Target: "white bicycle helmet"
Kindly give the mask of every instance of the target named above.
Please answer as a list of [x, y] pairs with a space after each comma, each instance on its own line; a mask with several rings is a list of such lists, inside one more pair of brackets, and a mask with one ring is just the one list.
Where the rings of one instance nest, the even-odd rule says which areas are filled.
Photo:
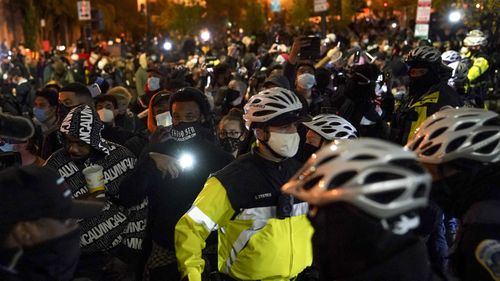
[[302, 105], [296, 94], [286, 89], [278, 87], [273, 87], [275, 88], [266, 89], [251, 97], [244, 107], [245, 112], [243, 118], [244, 118], [247, 129], [251, 129], [253, 123], [264, 123], [269, 121], [274, 118], [284, 114], [299, 111], [302, 107]]
[[447, 65], [449, 66], [452, 63], [457, 62], [461, 60], [461, 58], [460, 54], [456, 51], [452, 50], [448, 50], [441, 55], [442, 62]]
[[500, 160], [500, 118], [498, 114], [494, 112], [476, 108], [449, 108], [440, 111], [427, 118], [417, 129], [413, 139], [406, 146], [417, 154], [420, 162], [435, 164], [445, 163], [453, 160], [462, 159], [468, 159], [486, 163], [496, 162]]
[[427, 46], [419, 46], [410, 51], [406, 60], [407, 63], [417, 62], [436, 63], [441, 62], [441, 54], [439, 50], [433, 47]]
[[303, 122], [304, 125], [321, 136], [322, 137], [327, 140], [357, 138], [357, 130], [353, 125], [343, 118], [334, 114], [322, 114], [314, 117], [311, 121], [307, 122]]
[[416, 162], [416, 157], [412, 152], [394, 144], [382, 140], [367, 138], [351, 140], [336, 140], [330, 145], [323, 148], [313, 155], [298, 173], [294, 176], [282, 187], [283, 191], [311, 204], [320, 206], [334, 202], [342, 201], [353, 205], [370, 215], [380, 219], [391, 218], [426, 205], [431, 184], [431, 176]]
[[465, 47], [484, 46], [487, 44], [487, 39], [485, 35], [482, 31], [478, 30], [471, 30], [466, 36], [463, 42]]

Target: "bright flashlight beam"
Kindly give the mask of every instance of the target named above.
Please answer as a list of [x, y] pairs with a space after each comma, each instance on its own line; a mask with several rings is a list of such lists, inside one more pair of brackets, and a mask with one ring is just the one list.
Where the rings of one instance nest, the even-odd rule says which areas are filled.
[[461, 18], [461, 13], [458, 11], [454, 11], [450, 12], [450, 13], [448, 18], [450, 22], [455, 23], [459, 22]]
[[183, 170], [187, 169], [191, 169], [194, 165], [194, 157], [190, 154], [182, 154], [179, 159], [179, 161], [180, 165]]
[[210, 32], [207, 30], [205, 30], [201, 32], [200, 36], [203, 41], [209, 41], [210, 39]]
[[165, 42], [164, 42], [163, 46], [164, 50], [168, 51], [172, 50], [172, 46], [173, 47], [171, 42], [167, 41]]

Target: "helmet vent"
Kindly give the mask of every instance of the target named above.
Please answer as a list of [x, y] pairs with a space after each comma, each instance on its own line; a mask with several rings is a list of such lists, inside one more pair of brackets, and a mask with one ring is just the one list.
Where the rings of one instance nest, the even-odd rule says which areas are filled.
[[371, 155], [365, 154], [361, 154], [363, 155], [359, 155], [350, 159], [351, 160], [372, 160], [376, 159], [376, 157]]
[[253, 113], [254, 116], [264, 116], [272, 114], [276, 112], [275, 110], [261, 110], [263, 111], [258, 111]]
[[485, 131], [487, 132], [482, 132], [473, 137], [472, 142], [472, 144], [475, 144], [491, 137], [498, 133], [498, 131]]
[[441, 144], [437, 144], [430, 147], [421, 153], [426, 156], [431, 156], [436, 153], [441, 146]]
[[483, 123], [484, 126], [495, 126], [499, 127], [500, 125], [500, 118], [496, 117], [494, 118], [492, 118]]
[[425, 196], [426, 192], [426, 186], [422, 184], [420, 184], [417, 188], [413, 195], [416, 198], [420, 198]]
[[422, 142], [424, 138], [425, 137], [421, 137], [417, 139], [414, 143], [411, 149], [413, 150], [417, 149]]
[[338, 155], [333, 155], [328, 157], [327, 157], [321, 160], [316, 166], [317, 167], [318, 167], [328, 162], [333, 161], [336, 157], [337, 159]]
[[471, 122], [465, 122], [467, 123], [460, 124], [455, 130], [455, 131], [459, 131], [462, 130], [467, 129], [475, 125], [475, 123]]
[[444, 133], [447, 129], [446, 127], [441, 127], [443, 128], [440, 128], [436, 130], [431, 134], [430, 133], [429, 139], [431, 140], [439, 136]]
[[464, 143], [467, 138], [466, 136], [462, 136], [450, 142], [446, 148], [446, 153], [448, 153], [452, 152], [456, 150]]
[[357, 172], [355, 171], [347, 171], [342, 173], [341, 173], [334, 177], [330, 182], [328, 186], [328, 188], [329, 190], [343, 185], [347, 182], [353, 178], [357, 175]]
[[387, 204], [395, 200], [396, 199], [404, 193], [405, 189], [396, 189], [398, 190], [393, 190], [366, 195], [366, 197], [372, 200], [373, 201], [383, 204]]
[[328, 134], [332, 133], [336, 131], [335, 129], [327, 128], [321, 130], [323, 131], [323, 132], [327, 134]]
[[321, 121], [314, 124], [316, 126], [321, 126], [327, 123], [325, 122], [327, 121]]
[[498, 146], [499, 140], [497, 140], [478, 150], [477, 152], [481, 154], [489, 154], [493, 152], [496, 148]]
[[277, 108], [282, 109], [286, 108], [286, 106], [282, 104], [276, 103], [269, 103], [266, 105]]
[[335, 137], [340, 138], [342, 138], [348, 135], [348, 133], [344, 132], [340, 132], [336, 134]]
[[312, 189], [323, 177], [324, 176], [320, 175], [307, 180], [308, 181], [303, 184], [303, 189], [308, 190]]

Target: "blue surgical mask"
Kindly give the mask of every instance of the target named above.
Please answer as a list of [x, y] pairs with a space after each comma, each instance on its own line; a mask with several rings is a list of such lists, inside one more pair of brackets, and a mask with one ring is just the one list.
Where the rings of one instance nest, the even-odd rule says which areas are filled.
[[14, 145], [9, 143], [4, 143], [4, 144], [0, 146], [0, 150], [4, 152], [13, 152], [14, 150]]
[[151, 91], [155, 91], [159, 89], [160, 87], [160, 78], [156, 77], [151, 77], [147, 79], [148, 89]]
[[41, 108], [35, 107], [33, 110], [34, 117], [39, 121], [42, 122], [46, 121], [48, 117], [45, 111]]

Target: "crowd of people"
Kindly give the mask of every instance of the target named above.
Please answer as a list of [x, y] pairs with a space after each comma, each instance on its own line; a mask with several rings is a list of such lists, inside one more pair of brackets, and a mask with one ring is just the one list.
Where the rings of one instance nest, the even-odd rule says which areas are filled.
[[[33, 62], [22, 46], [2, 55], [0, 108], [3, 115], [24, 116], [34, 124], [34, 134], [25, 141], [2, 135], [0, 160], [16, 158], [0, 171], [0, 280], [187, 280], [191, 281], [212, 280], [500, 280], [500, 190], [498, 186], [500, 151], [500, 116], [494, 111], [499, 87], [498, 39], [481, 30], [469, 30], [457, 47], [413, 38], [411, 33], [393, 31], [390, 37], [375, 28], [368, 33], [354, 28], [348, 34], [329, 34], [321, 40], [313, 31], [296, 37], [277, 32], [265, 40], [248, 36], [233, 38], [224, 46], [199, 44], [189, 39], [176, 54], [151, 50], [114, 57], [100, 46], [87, 53], [76, 45], [73, 53], [57, 52]], [[89, 169], [98, 168], [103, 186], [95, 186], [89, 176]]]

